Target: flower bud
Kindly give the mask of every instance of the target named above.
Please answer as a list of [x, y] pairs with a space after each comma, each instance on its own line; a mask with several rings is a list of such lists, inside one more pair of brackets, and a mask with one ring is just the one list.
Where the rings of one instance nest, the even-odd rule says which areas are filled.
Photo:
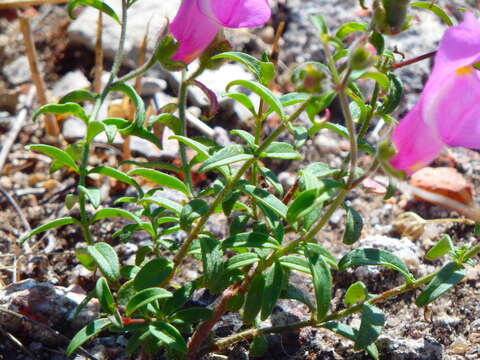
[[199, 59], [200, 63], [200, 67], [204, 69], [215, 70], [219, 68], [223, 64], [229, 60], [227, 59], [220, 59], [212, 60], [211, 58], [215, 56], [224, 52], [227, 52], [232, 50], [230, 43], [226, 40], [224, 38], [220, 31], [210, 45], [204, 50]]
[[377, 30], [382, 33], [389, 35], [395, 35], [407, 29], [410, 23], [410, 18], [408, 15], [409, 0], [382, 0], [381, 5], [377, 5], [375, 9], [373, 21]]
[[367, 68], [374, 64], [377, 59], [376, 55], [376, 51], [374, 47], [369, 42], [365, 46], [359, 47], [355, 49], [351, 52], [349, 60], [349, 64], [352, 70], [362, 70]]
[[169, 71], [177, 71], [181, 70], [185, 68], [185, 64], [181, 61], [174, 60], [172, 59], [176, 52], [180, 44], [176, 42], [172, 35], [169, 34], [161, 38], [159, 46], [156, 49], [155, 56], [163, 68]]
[[292, 76], [292, 83], [300, 83], [297, 87], [297, 91], [309, 93], [321, 93], [323, 88], [323, 83], [326, 78], [326, 76], [318, 67], [311, 63], [308, 63], [295, 70]]

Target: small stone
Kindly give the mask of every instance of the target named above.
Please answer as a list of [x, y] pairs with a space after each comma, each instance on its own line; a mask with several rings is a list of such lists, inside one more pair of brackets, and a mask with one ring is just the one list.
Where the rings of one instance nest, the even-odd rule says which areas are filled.
[[71, 71], [66, 74], [53, 86], [52, 93], [55, 97], [61, 97], [75, 90], [86, 89], [90, 87], [91, 83], [79, 69], [75, 71]]
[[25, 56], [20, 56], [15, 60], [8, 64], [3, 67], [2, 71], [5, 76], [10, 83], [14, 85], [18, 85], [27, 82], [31, 81], [31, 74], [27, 57]]
[[[448, 167], [437, 167], [439, 168], [426, 167], [414, 173], [410, 180], [410, 185], [416, 188], [440, 195], [467, 205], [473, 202], [473, 187], [456, 169]], [[417, 195], [414, 196], [416, 200], [436, 203], [432, 201], [424, 199]]]
[[144, 77], [141, 79], [142, 91], [143, 92], [141, 92], [143, 96], [152, 96], [157, 93], [164, 91], [167, 87], [167, 83], [165, 80], [152, 77]]

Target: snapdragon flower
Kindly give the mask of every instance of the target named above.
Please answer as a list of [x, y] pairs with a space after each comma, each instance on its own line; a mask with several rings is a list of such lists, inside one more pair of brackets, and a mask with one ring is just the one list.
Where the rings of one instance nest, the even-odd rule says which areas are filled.
[[480, 59], [480, 23], [471, 12], [466, 12], [462, 24], [448, 28], [440, 42], [436, 56], [433, 70], [427, 82], [418, 102], [400, 123], [394, 131], [392, 139], [397, 151], [396, 155], [390, 160], [393, 167], [410, 174], [432, 162], [440, 153], [445, 146], [464, 147], [475, 149], [480, 149], [480, 75], [474, 66]]
[[222, 27], [233, 28], [247, 28], [260, 26], [266, 23], [270, 17], [271, 11], [267, 0], [183, 0], [178, 12], [170, 27], [171, 32], [180, 45], [173, 59], [189, 63], [203, 52], [213, 40], [218, 32]]

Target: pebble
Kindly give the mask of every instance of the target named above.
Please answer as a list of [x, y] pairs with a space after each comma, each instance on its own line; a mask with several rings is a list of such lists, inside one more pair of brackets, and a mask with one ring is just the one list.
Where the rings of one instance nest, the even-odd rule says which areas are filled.
[[31, 75], [28, 60], [26, 56], [20, 56], [8, 64], [4, 66], [2, 70], [3, 74], [10, 83], [14, 85], [17, 85], [31, 81]]
[[415, 340], [413, 339], [385, 336], [387, 335], [381, 335], [376, 343], [383, 358], [387, 358], [390, 360], [408, 360], [412, 359], [421, 360], [440, 360], [444, 358], [444, 353], [443, 346], [436, 340], [430, 337], [426, 337], [422, 339]]
[[67, 73], [59, 80], [55, 84], [52, 89], [52, 95], [59, 98], [75, 90], [85, 89], [89, 88], [91, 84], [84, 74], [79, 70], [75, 70]]
[[[426, 167], [414, 173], [410, 180], [410, 185], [417, 188], [433, 193], [438, 194], [467, 205], [473, 202], [473, 185], [467, 181], [464, 176], [459, 173], [455, 168], [445, 167], [431, 168], [433, 167]], [[423, 199], [419, 195], [415, 195], [415, 199], [422, 201], [433, 202]]]

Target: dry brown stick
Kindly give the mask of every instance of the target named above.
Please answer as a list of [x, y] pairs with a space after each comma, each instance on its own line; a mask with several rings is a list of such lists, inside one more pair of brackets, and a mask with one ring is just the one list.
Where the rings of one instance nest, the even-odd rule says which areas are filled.
[[[32, 77], [32, 79], [37, 90], [37, 95], [41, 105], [45, 105], [48, 103], [46, 95], [46, 90], [44, 82], [39, 70], [38, 59], [30, 25], [30, 22], [28, 18], [24, 16], [19, 16], [20, 29], [23, 35], [24, 42], [26, 49], [27, 56]], [[57, 137], [59, 142], [60, 140], [59, 136], [60, 132], [59, 127], [55, 117], [51, 114], [46, 114], [45, 118], [45, 122], [47, 134], [53, 137]]]
[[0, 9], [5, 9], [23, 7], [34, 6], [46, 4], [52, 4], [65, 3], [69, 1], [70, 0], [0, 0]]
[[17, 346], [23, 352], [28, 356], [29, 356], [33, 359], [37, 359], [37, 357], [29, 350], [24, 346], [20, 340], [19, 340], [13, 335], [10, 332], [6, 331], [0, 324], [0, 333], [1, 333]]
[[5, 164], [9, 153], [15, 141], [27, 118], [29, 108], [31, 107], [35, 94], [35, 88], [32, 86], [29, 91], [23, 108], [21, 109], [16, 118], [16, 120], [2, 144], [2, 149], [0, 153], [0, 175], [2, 172]]
[[[55, 338], [61, 339], [64, 344], [70, 343], [70, 339], [47, 325], [32, 319], [0, 305], [0, 313], [2, 313], [5, 315], [15, 317], [23, 321], [28, 322], [48, 332], [53, 334]], [[78, 347], [76, 352], [80, 353], [88, 358], [92, 360], [97, 360], [97, 358], [92, 355], [88, 352], [82, 347]]]
[[102, 82], [101, 82], [103, 71], [103, 47], [102, 43], [103, 23], [103, 12], [99, 11], [97, 23], [96, 41], [95, 52], [95, 58], [94, 81], [94, 85], [93, 89], [95, 93], [99, 94], [101, 90]]

